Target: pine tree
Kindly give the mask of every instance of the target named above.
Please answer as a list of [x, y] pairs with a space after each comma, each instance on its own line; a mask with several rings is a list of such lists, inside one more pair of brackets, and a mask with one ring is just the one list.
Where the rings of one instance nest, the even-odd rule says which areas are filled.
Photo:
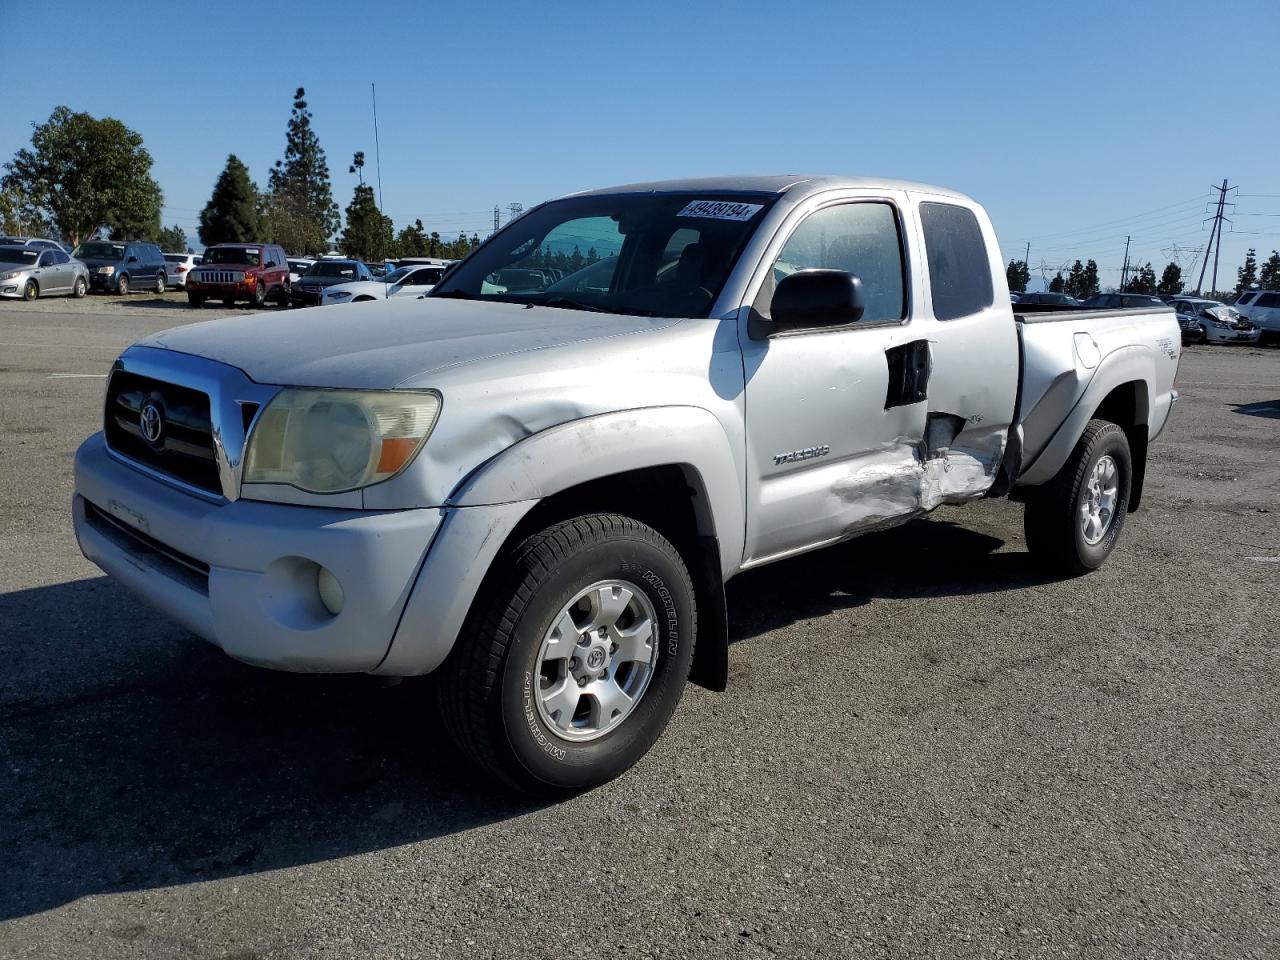
[[269, 183], [271, 222], [275, 241], [295, 254], [322, 254], [327, 250], [330, 239], [340, 227], [339, 209], [333, 198], [326, 156], [311, 125], [311, 114], [307, 107], [304, 87], [296, 91], [288, 127], [285, 155], [271, 171]]
[[1257, 286], [1258, 282], [1256, 252], [1255, 248], [1251, 248], [1247, 251], [1243, 267], [1239, 268], [1236, 289], [1237, 294]]
[[1052, 280], [1049, 285], [1049, 292], [1060, 293], [1064, 292], [1065, 284], [1065, 279], [1060, 270]]
[[186, 252], [188, 248], [185, 232], [181, 227], [175, 225], [161, 230], [157, 241], [163, 251], [176, 252]]
[[1123, 286], [1122, 292], [1146, 294], [1155, 294], [1157, 283], [1152, 265], [1148, 262], [1134, 273]]
[[412, 227], [406, 226], [397, 234], [395, 244], [399, 257], [423, 257], [430, 256], [429, 249], [430, 241], [426, 234], [421, 219], [416, 219]]
[[346, 227], [340, 241], [341, 248], [347, 255], [368, 261], [382, 260], [388, 255], [392, 242], [393, 222], [378, 210], [373, 188], [361, 183], [355, 189], [352, 201], [346, 209]]
[[1269, 258], [1262, 266], [1259, 278], [1259, 285], [1261, 289], [1273, 291], [1280, 291], [1280, 252], [1273, 250]]
[[1083, 300], [1096, 296], [1100, 293], [1100, 286], [1098, 266], [1095, 260], [1089, 259], [1085, 265], [1083, 273], [1083, 287], [1080, 295]]
[[226, 242], [263, 242], [267, 235], [261, 212], [258, 190], [250, 178], [248, 168], [233, 154], [229, 154], [223, 171], [216, 182], [210, 199], [200, 214], [199, 238], [206, 246]]
[[1181, 275], [1181, 269], [1177, 264], [1170, 262], [1165, 267], [1156, 289], [1157, 294], [1175, 295], [1182, 292], [1184, 286]]
[[1009, 289], [1014, 292], [1024, 292], [1030, 279], [1030, 272], [1026, 262], [1019, 260], [1010, 260], [1006, 269], [1006, 273]]
[[1065, 283], [1064, 293], [1077, 299], [1084, 299], [1092, 294], [1086, 293], [1086, 284], [1084, 268], [1081, 261], [1077, 259], [1071, 267]]

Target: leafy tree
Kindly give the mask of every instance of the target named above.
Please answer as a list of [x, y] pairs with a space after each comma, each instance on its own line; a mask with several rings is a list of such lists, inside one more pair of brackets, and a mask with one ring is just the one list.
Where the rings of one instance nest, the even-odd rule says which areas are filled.
[[1236, 287], [1237, 294], [1249, 289], [1256, 287], [1258, 282], [1256, 252], [1253, 247], [1247, 251], [1243, 266], [1238, 269], [1238, 275]]
[[1030, 272], [1027, 264], [1020, 260], [1010, 260], [1006, 269], [1006, 273], [1009, 289], [1014, 292], [1024, 292], [1030, 279]]
[[159, 232], [157, 241], [163, 251], [174, 252], [186, 252], [188, 248], [185, 232], [181, 227], [175, 225], [163, 229]]
[[377, 208], [373, 188], [363, 183], [355, 187], [353, 199], [346, 209], [346, 227], [340, 241], [340, 246], [346, 254], [368, 261], [384, 259], [390, 251], [393, 240], [393, 225], [391, 219], [383, 215]]
[[20, 149], [5, 167], [6, 173], [0, 185], [29, 199], [31, 207], [73, 245], [106, 227], [116, 234], [149, 239], [157, 235], [160, 228], [161, 189], [151, 175], [152, 159], [141, 136], [113, 118], [98, 119], [87, 113], [73, 113], [67, 106], [57, 106], [44, 124], [33, 124], [32, 147]]
[[210, 199], [200, 214], [199, 237], [205, 245], [227, 242], [261, 242], [269, 235], [262, 216], [259, 192], [251, 179], [247, 168], [234, 154], [230, 154], [223, 170], [216, 182]]
[[338, 206], [333, 199], [326, 156], [311, 125], [311, 114], [307, 107], [304, 87], [296, 90], [288, 127], [285, 155], [271, 170], [269, 183], [270, 205], [270, 222], [275, 240], [291, 252], [299, 254], [323, 254], [340, 225]]
[[1152, 265], [1148, 262], [1135, 272], [1124, 285], [1121, 292], [1152, 294], [1156, 292], [1157, 282]]
[[1084, 283], [1084, 269], [1080, 260], [1076, 260], [1072, 265], [1065, 279], [1063, 292], [1070, 296], [1077, 298], [1082, 298]]
[[1273, 250], [1269, 258], [1262, 266], [1259, 278], [1259, 285], [1263, 290], [1280, 291], [1280, 252]]
[[398, 255], [404, 257], [423, 257], [430, 256], [429, 249], [430, 240], [426, 234], [421, 219], [415, 219], [413, 226], [407, 226], [398, 233], [395, 240], [395, 247]]
[[1048, 288], [1050, 292], [1060, 293], [1064, 292], [1066, 280], [1060, 270], [1051, 281]]
[[1170, 262], [1165, 267], [1156, 288], [1158, 294], [1176, 295], [1183, 291], [1184, 285], [1181, 274], [1181, 268], [1176, 263]]

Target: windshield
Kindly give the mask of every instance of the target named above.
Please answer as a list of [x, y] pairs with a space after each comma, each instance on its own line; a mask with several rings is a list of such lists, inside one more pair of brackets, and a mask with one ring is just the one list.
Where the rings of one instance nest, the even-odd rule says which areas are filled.
[[224, 264], [256, 266], [260, 264], [261, 250], [254, 248], [226, 247], [214, 247], [206, 250], [203, 259], [203, 264]]
[[347, 261], [325, 261], [313, 264], [306, 275], [316, 277], [335, 277], [347, 279], [356, 279], [359, 275], [354, 263]]
[[776, 195], [659, 194], [618, 194], [569, 198], [552, 202], [525, 214], [489, 240], [431, 290], [427, 295], [581, 308], [623, 314], [672, 317], [703, 317], [708, 313], [749, 237]]
[[5, 247], [0, 249], [0, 262], [23, 264], [27, 263], [34, 264], [38, 257], [40, 251], [32, 248]]
[[123, 244], [103, 242], [87, 242], [77, 246], [73, 254], [76, 258], [86, 258], [119, 260], [123, 258], [125, 248]]
[[394, 284], [399, 282], [414, 268], [408, 267], [401, 267], [376, 278], [377, 281], [389, 284]]

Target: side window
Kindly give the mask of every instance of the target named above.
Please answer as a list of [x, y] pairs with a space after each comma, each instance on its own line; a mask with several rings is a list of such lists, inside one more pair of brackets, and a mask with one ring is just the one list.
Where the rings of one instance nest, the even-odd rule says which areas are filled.
[[36, 266], [39, 267], [45, 267], [53, 265], [54, 261], [53, 256], [51, 252], [46, 251], [39, 254]]
[[51, 250], [50, 255], [52, 258], [52, 264], [59, 265], [69, 262], [69, 257], [63, 252], [56, 250]]
[[1236, 301], [1238, 305], [1246, 305], [1257, 295], [1253, 292], [1244, 292]]
[[865, 309], [861, 323], [900, 320], [906, 316], [905, 276], [901, 238], [894, 206], [881, 202], [857, 202], [824, 208], [810, 215], [791, 234], [778, 256], [757, 300], [757, 311], [766, 316], [777, 283], [789, 274], [805, 269], [834, 269], [857, 275], [862, 281]]
[[1280, 293], [1263, 293], [1258, 297], [1255, 305], [1259, 307], [1268, 308], [1275, 308], [1280, 307]]
[[919, 205], [926, 249], [934, 316], [940, 320], [950, 320], [974, 314], [993, 304], [993, 291], [990, 262], [977, 218], [971, 210], [953, 204], [928, 202]]

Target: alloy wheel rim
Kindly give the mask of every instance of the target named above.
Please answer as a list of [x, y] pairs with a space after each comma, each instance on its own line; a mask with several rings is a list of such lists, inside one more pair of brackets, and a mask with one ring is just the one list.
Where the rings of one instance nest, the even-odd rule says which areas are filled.
[[1114, 521], [1116, 504], [1118, 499], [1119, 473], [1116, 463], [1110, 455], [1103, 455], [1095, 465], [1085, 485], [1084, 496], [1080, 509], [1081, 529], [1085, 542], [1091, 546], [1100, 542], [1105, 536]]
[[576, 742], [593, 740], [615, 729], [633, 712], [648, 689], [659, 657], [656, 610], [645, 592], [635, 584], [621, 579], [597, 581], [577, 593], [558, 613], [543, 638], [535, 663], [535, 701], [540, 718], [557, 737]]

